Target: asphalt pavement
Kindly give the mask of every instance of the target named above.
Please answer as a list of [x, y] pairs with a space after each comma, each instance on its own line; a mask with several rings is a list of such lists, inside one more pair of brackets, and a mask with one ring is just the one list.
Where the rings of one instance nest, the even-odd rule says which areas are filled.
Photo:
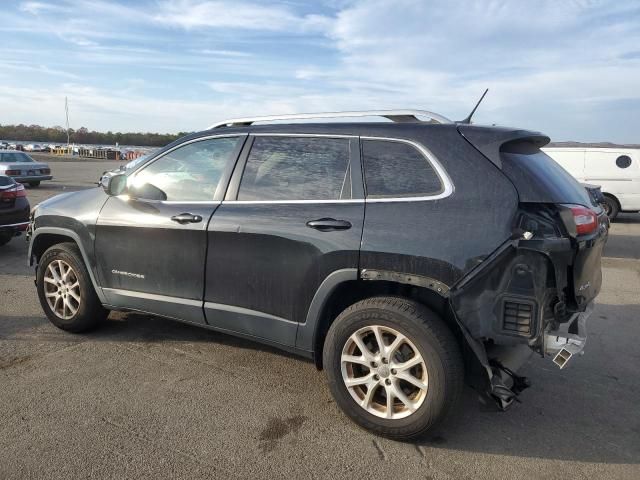
[[[625, 214], [613, 225], [605, 253], [603, 289], [590, 322], [586, 353], [561, 371], [548, 359], [532, 357], [522, 371], [533, 384], [508, 412], [498, 412], [469, 389], [456, 416], [420, 442], [402, 443], [378, 438], [358, 428], [341, 413], [331, 398], [323, 372], [318, 372], [312, 363], [264, 346], [165, 319], [136, 314], [112, 314], [99, 331], [77, 336], [54, 328], [41, 311], [33, 282], [33, 272], [26, 264], [27, 243], [19, 237], [0, 249], [0, 478], [279, 478], [312, 479], [316, 478], [547, 479], [640, 478], [640, 214]], [[92, 187], [103, 170], [117, 166], [117, 162], [50, 162], [55, 179], [27, 192], [32, 205], [58, 193]]]

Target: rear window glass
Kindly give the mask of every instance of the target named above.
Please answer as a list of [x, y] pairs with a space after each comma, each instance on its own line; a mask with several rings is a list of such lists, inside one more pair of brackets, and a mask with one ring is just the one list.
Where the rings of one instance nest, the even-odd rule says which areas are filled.
[[363, 140], [362, 149], [366, 186], [368, 198], [414, 197], [435, 195], [443, 191], [443, 186], [439, 177], [427, 159], [413, 146], [403, 142], [384, 140]]
[[10, 177], [0, 174], [0, 187], [2, 187], [15, 184], [14, 180]]
[[526, 142], [522, 142], [504, 146], [501, 155], [503, 172], [508, 176], [517, 188], [521, 202], [573, 203], [588, 206], [593, 204], [584, 187], [559, 164], [533, 144]]
[[0, 153], [0, 162], [13, 163], [24, 163], [33, 162], [33, 159], [26, 154], [18, 152], [6, 152], [4, 153]]

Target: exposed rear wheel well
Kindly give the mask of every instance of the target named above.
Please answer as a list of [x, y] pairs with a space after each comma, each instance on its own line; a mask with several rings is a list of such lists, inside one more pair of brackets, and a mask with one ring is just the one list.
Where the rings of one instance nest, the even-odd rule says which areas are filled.
[[450, 315], [448, 303], [445, 297], [429, 289], [410, 285], [384, 281], [372, 281], [354, 280], [342, 283], [333, 291], [325, 303], [319, 318], [314, 339], [314, 360], [317, 368], [322, 369], [322, 356], [326, 335], [332, 323], [341, 312], [351, 305], [361, 300], [378, 296], [395, 296], [414, 300], [428, 307], [440, 316], [458, 337], [458, 328]]

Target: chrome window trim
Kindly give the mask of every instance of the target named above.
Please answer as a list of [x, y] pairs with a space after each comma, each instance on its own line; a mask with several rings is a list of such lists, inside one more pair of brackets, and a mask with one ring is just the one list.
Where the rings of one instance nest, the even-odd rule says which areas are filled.
[[290, 133], [276, 132], [272, 133], [264, 132], [259, 132], [253, 133], [253, 132], [249, 134], [254, 137], [272, 136], [283, 137], [312, 137], [335, 138], [358, 139], [358, 135], [348, 134], [328, 134], [306, 133]]
[[[314, 204], [365, 203], [383, 203], [406, 202], [415, 202], [437, 200], [445, 198], [453, 194], [455, 190], [454, 185], [448, 174], [432, 152], [426, 147], [414, 141], [405, 139], [390, 137], [359, 136], [360, 140], [371, 140], [392, 141], [409, 144], [418, 150], [432, 167], [440, 179], [443, 186], [443, 191], [435, 195], [411, 197], [393, 197], [358, 199], [329, 200], [224, 200], [221, 204]], [[254, 136], [286, 136], [352, 138], [358, 138], [357, 136], [351, 135], [309, 134], [294, 134], [280, 133], [276, 134], [264, 133], [252, 134]]]
[[335, 200], [263, 200], [224, 200], [222, 203], [223, 205], [228, 204], [320, 204], [357, 203], [365, 203], [364, 199], [339, 199]]
[[[398, 138], [386, 137], [381, 137], [361, 136], [360, 140], [389, 141], [408, 144], [417, 149], [422, 154], [425, 159], [433, 168], [440, 179], [443, 186], [443, 191], [437, 194], [424, 196], [406, 197], [393, 197], [371, 198], [366, 198], [366, 203], [406, 202], [410, 202], [436, 200], [442, 199], [448, 197], [454, 193], [455, 189], [453, 182], [444, 168], [437, 159], [435, 155], [426, 147], [419, 143], [411, 140]], [[366, 186], [366, 174], [364, 180]]]

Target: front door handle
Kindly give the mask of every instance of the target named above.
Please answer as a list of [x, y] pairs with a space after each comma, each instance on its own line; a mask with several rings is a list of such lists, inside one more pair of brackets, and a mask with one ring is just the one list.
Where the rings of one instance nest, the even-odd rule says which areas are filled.
[[175, 215], [171, 217], [171, 220], [181, 224], [194, 223], [198, 223], [202, 221], [202, 216], [194, 214], [188, 213], [180, 213], [182, 214]]
[[320, 231], [345, 230], [350, 229], [352, 225], [351, 223], [345, 220], [338, 220], [331, 218], [321, 218], [321, 219], [309, 221], [306, 224], [308, 227], [316, 229]]

